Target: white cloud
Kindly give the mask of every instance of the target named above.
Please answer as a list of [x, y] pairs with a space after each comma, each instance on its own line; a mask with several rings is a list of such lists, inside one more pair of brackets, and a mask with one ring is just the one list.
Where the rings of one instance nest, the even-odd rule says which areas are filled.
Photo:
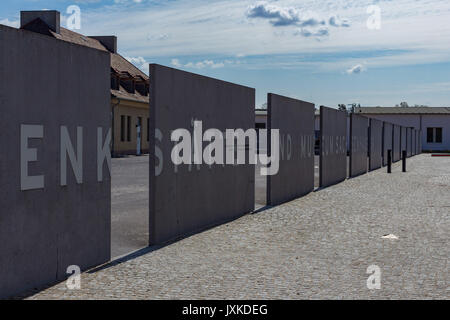
[[[294, 67], [300, 63], [338, 72], [361, 62], [351, 59], [352, 53], [391, 50], [392, 55], [365, 57], [371, 69], [379, 66], [410, 65], [450, 61], [450, 0], [440, 0], [412, 1], [408, 0], [380, 1], [376, 4], [382, 8], [382, 30], [369, 30], [366, 23], [369, 16], [366, 12], [367, 6], [373, 3], [373, 0], [336, 0], [330, 1], [302, 0], [301, 7], [301, 20], [288, 11], [274, 11], [273, 18], [247, 19], [248, 8], [255, 4], [254, 0], [217, 0], [213, 2], [204, 0], [179, 0], [167, 2], [158, 2], [157, 11], [153, 5], [125, 8], [120, 5], [108, 6], [93, 10], [83, 9], [83, 34], [117, 34], [120, 51], [131, 57], [221, 56], [225, 60], [244, 52], [249, 60], [256, 56], [280, 56], [276, 62], [284, 63], [283, 57], [319, 54], [330, 55], [328, 60], [320, 64], [313, 60], [291, 60], [284, 67]], [[275, 27], [267, 21], [283, 19], [287, 21], [306, 21], [307, 12], [318, 21], [325, 21], [326, 25], [302, 26], [298, 22], [294, 25]], [[299, 0], [279, 0], [271, 3], [281, 8], [294, 8], [299, 5]], [[170, 37], [162, 37], [163, 41], [148, 41], [151, 29], [150, 39], [157, 40], [159, 35], [170, 35]], [[345, 27], [349, 22], [337, 17], [345, 17], [352, 22], [350, 27]], [[269, 64], [265, 61], [259, 66], [266, 69]], [[339, 32], [334, 31], [334, 25], [340, 25]], [[275, 35], [274, 29], [284, 31]], [[327, 41], [313, 41], [320, 37]], [[328, 37], [324, 29], [328, 28]], [[320, 30], [320, 36], [314, 35]]]
[[12, 27], [19, 28], [20, 26], [20, 21], [18, 20], [12, 21], [8, 19], [2, 19], [1, 21], [0, 19], [0, 24]]
[[346, 19], [340, 19], [337, 15], [333, 15], [327, 18], [315, 12], [300, 9], [293, 7], [285, 7], [265, 2], [258, 2], [248, 8], [246, 14], [248, 18], [255, 18], [268, 19], [271, 25], [275, 27], [292, 26], [301, 27], [295, 33], [295, 35], [301, 35], [305, 37], [309, 37], [313, 36], [318, 37], [329, 36], [329, 30], [327, 26], [338, 27], [350, 27], [350, 22]]
[[140, 3], [143, 1], [141, 0], [114, 0], [114, 3], [119, 4], [127, 3], [128, 2]]
[[294, 34], [296, 35], [300, 35], [306, 37], [321, 37], [328, 36], [329, 34], [329, 29], [324, 27], [320, 27], [322, 28], [315, 28], [317, 29], [309, 28], [301, 28], [295, 31]]
[[348, 20], [346, 19], [341, 19], [337, 16], [331, 16], [328, 21], [329, 25], [337, 27], [350, 27], [350, 24]]
[[141, 57], [125, 57], [125, 59], [132, 63], [134, 65], [142, 71], [148, 75], [149, 73], [149, 62], [146, 61], [145, 58]]
[[292, 7], [285, 7], [279, 6], [275, 4], [271, 4], [266, 2], [259, 2], [254, 5], [250, 6], [247, 11], [247, 17], [252, 18], [258, 18], [269, 19], [270, 23], [274, 26], [286, 26], [290, 25], [305, 26], [310, 26], [325, 25], [327, 21], [316, 14], [309, 12], [302, 13], [299, 9]]
[[182, 66], [182, 65], [179, 60], [180, 59], [172, 59], [171, 61], [171, 65], [176, 66], [174, 67], [181, 68]]
[[171, 62], [172, 65], [178, 68], [183, 68], [200, 69], [207, 68], [216, 69], [225, 67], [225, 63], [231, 63], [231, 61], [217, 62], [212, 61], [214, 60], [205, 60], [197, 62], [189, 62], [185, 64], [182, 64], [179, 59], [172, 59]]
[[100, 2], [102, 0], [74, 0], [75, 3], [87, 4], [96, 3]]
[[169, 35], [167, 34], [148, 34], [147, 39], [147, 40], [154, 41], [163, 41], [168, 39], [169, 37]]
[[366, 69], [362, 64], [358, 64], [346, 70], [346, 73], [349, 74], [359, 74], [367, 70]]

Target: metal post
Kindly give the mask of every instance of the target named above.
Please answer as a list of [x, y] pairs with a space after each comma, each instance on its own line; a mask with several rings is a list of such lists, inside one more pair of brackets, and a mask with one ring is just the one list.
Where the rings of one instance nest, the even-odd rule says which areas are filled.
[[392, 172], [392, 150], [388, 150], [387, 155], [387, 172], [390, 173]]
[[406, 172], [406, 165], [407, 151], [404, 150], [402, 153], [402, 171], [405, 172]]
[[136, 155], [139, 156], [141, 155], [141, 125], [139, 124], [135, 127], [137, 127], [137, 140], [136, 151]]

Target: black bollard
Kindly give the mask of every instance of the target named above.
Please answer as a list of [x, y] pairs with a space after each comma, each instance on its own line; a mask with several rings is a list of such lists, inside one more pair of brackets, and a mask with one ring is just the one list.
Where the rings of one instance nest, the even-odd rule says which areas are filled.
[[388, 150], [387, 155], [387, 172], [390, 173], [392, 172], [392, 150]]
[[407, 151], [403, 151], [402, 154], [402, 171], [405, 172], [406, 172], [406, 165]]

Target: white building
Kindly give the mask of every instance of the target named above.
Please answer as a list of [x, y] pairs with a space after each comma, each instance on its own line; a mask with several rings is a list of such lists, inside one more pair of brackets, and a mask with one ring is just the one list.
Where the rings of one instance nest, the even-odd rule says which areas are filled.
[[[416, 107], [361, 107], [355, 109], [355, 113], [368, 117], [388, 122], [406, 127], [412, 127], [422, 131], [422, 151], [437, 151], [450, 152], [450, 108]], [[267, 110], [257, 110], [255, 116], [256, 128], [265, 128], [267, 121]], [[318, 138], [320, 127], [320, 112], [316, 109], [315, 129], [316, 127], [316, 138]]]
[[422, 131], [422, 145], [423, 151], [450, 151], [450, 108], [418, 107], [361, 107], [356, 109], [355, 113], [368, 117], [408, 127], [413, 127]]

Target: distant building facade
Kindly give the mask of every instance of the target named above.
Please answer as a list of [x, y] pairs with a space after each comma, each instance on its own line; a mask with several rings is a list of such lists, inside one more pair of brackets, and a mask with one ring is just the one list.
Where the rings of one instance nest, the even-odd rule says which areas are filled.
[[[355, 113], [371, 118], [380, 120], [407, 127], [412, 127], [422, 131], [422, 144], [423, 152], [450, 152], [450, 108], [442, 107], [443, 108], [427, 107], [356, 107]], [[267, 110], [257, 109], [255, 115], [255, 125], [256, 129], [266, 128], [267, 120]], [[316, 144], [316, 153], [318, 150], [318, 142], [320, 130], [320, 112], [316, 109], [315, 120]]]
[[[268, 113], [266, 109], [256, 109], [255, 112], [255, 126], [257, 133], [261, 129], [266, 129], [267, 125]], [[315, 137], [316, 141], [315, 146], [315, 151], [317, 155], [319, 151], [320, 123], [320, 110], [315, 110], [315, 126], [314, 124], [315, 132]], [[258, 149], [261, 153], [265, 153], [266, 150], [261, 149], [258, 142]]]
[[56, 11], [22, 11], [21, 16], [21, 29], [42, 34], [68, 42], [110, 52], [111, 62], [111, 95], [112, 137], [111, 151], [114, 156], [132, 154], [148, 153], [149, 147], [149, 77], [117, 52], [117, 38], [113, 36], [85, 36], [64, 28], [60, 26], [60, 13]]
[[422, 131], [422, 151], [427, 152], [446, 152], [450, 151], [450, 108], [443, 107], [439, 108], [433, 107], [361, 107], [355, 109], [355, 113], [368, 117], [408, 127], [412, 127]]

